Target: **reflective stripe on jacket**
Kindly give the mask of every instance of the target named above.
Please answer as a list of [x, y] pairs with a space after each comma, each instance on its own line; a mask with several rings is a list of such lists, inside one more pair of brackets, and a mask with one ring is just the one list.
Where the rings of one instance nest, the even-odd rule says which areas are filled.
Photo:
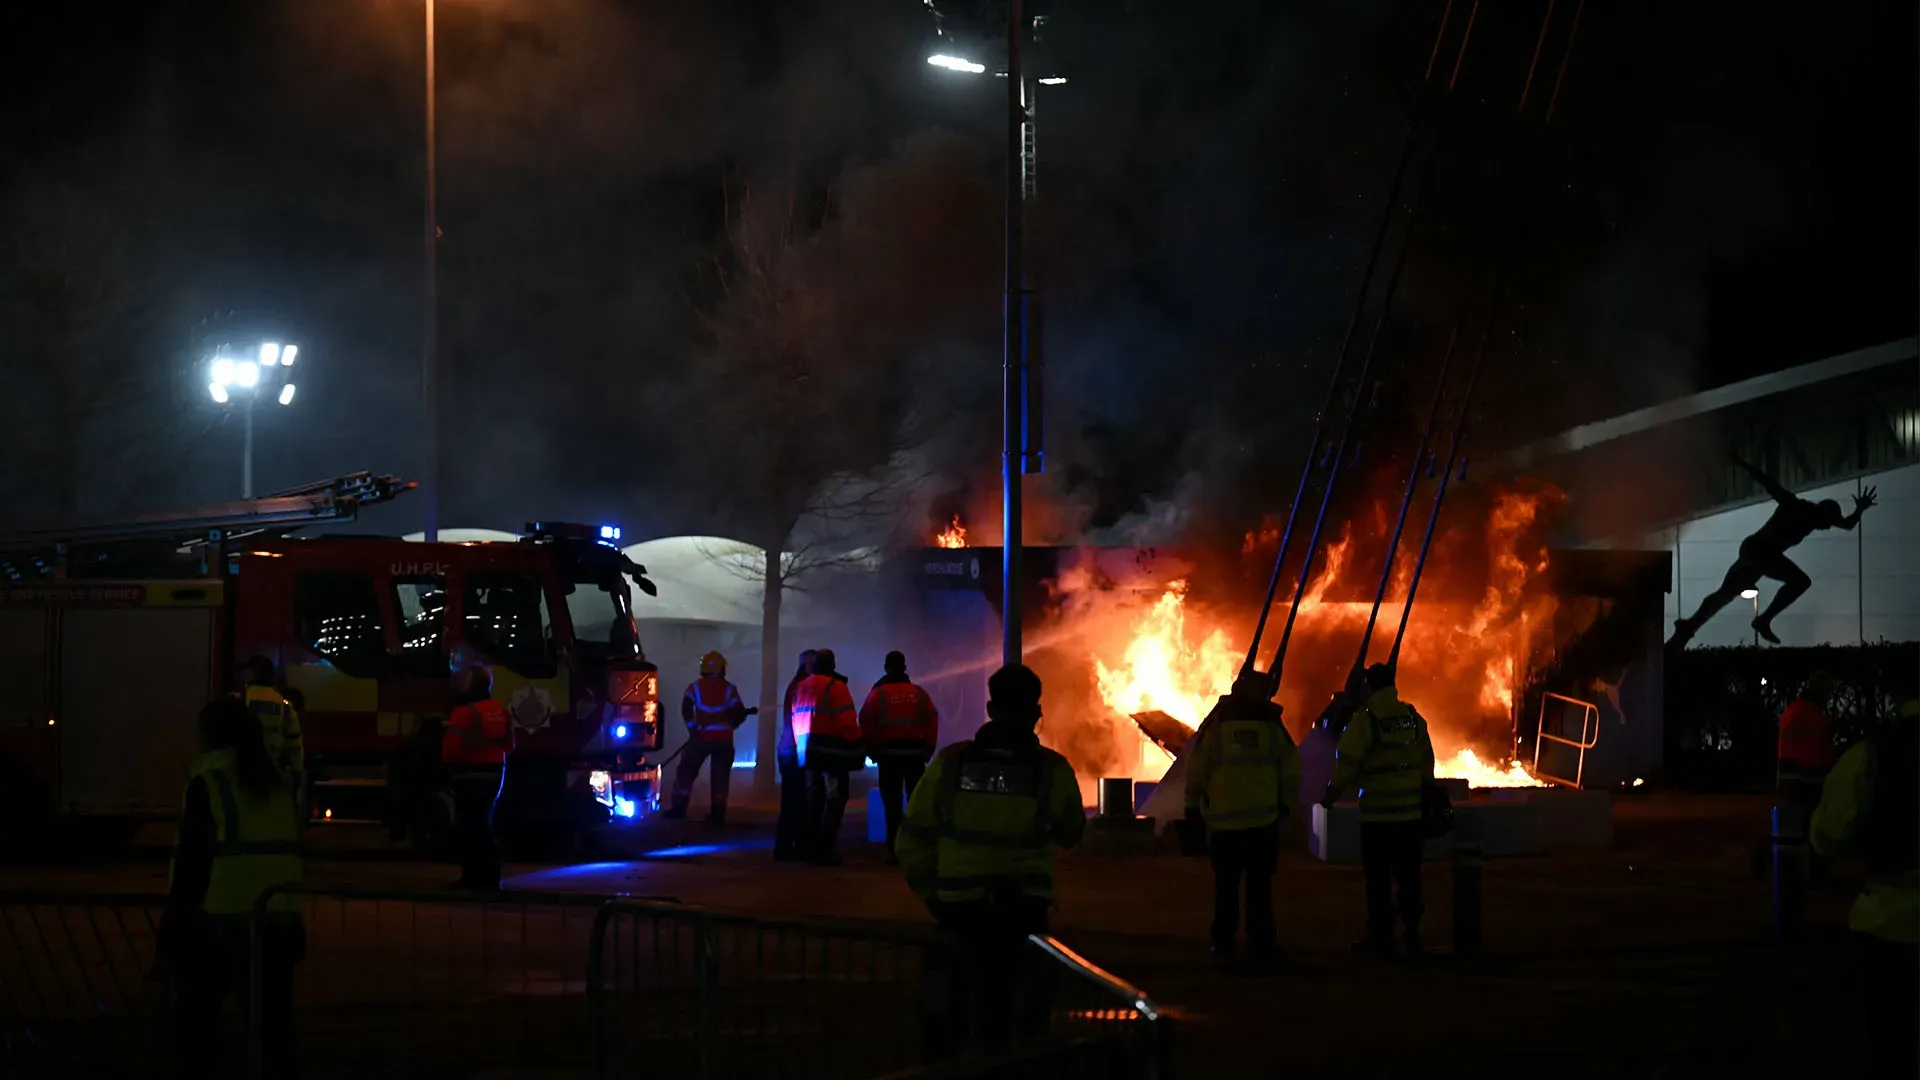
[[1434, 757], [1425, 723], [1414, 710], [1399, 700], [1393, 686], [1375, 691], [1355, 712], [1336, 746], [1333, 785], [1344, 791], [1358, 783], [1362, 822], [1392, 822], [1420, 820], [1422, 813], [1422, 788], [1433, 775]]
[[1186, 806], [1201, 811], [1209, 828], [1226, 830], [1260, 828], [1278, 822], [1283, 809], [1290, 813], [1301, 781], [1301, 764], [1296, 746], [1281, 721], [1281, 709], [1269, 702], [1246, 701], [1223, 697], [1196, 737], [1196, 744], [1188, 756], [1186, 780]]
[[[298, 812], [291, 789], [279, 786], [267, 799], [248, 797], [239, 784], [233, 749], [205, 753], [195, 762], [190, 775], [205, 783], [213, 817], [214, 835], [210, 878], [201, 908], [207, 915], [230, 916], [250, 914], [262, 893], [274, 886], [302, 881]], [[277, 896], [269, 902], [269, 912], [298, 912], [297, 897]]]
[[304, 771], [304, 748], [298, 713], [276, 689], [267, 686], [249, 685], [244, 690], [244, 700], [249, 710], [260, 724], [267, 754], [283, 772], [295, 773]]
[[1866, 857], [1868, 881], [1850, 911], [1849, 928], [1894, 943], [1920, 944], [1920, 853], [1916, 853], [1916, 816], [1920, 816], [1920, 802], [1916, 802], [1916, 744], [1911, 719], [1901, 719], [1910, 727], [1854, 745], [1837, 761], [1829, 773], [1808, 829], [1812, 849], [1827, 856], [1857, 848]]
[[859, 722], [868, 751], [874, 756], [903, 757], [924, 761], [932, 753], [938, 739], [938, 714], [930, 695], [923, 689], [905, 678], [882, 679], [872, 688], [859, 713]]
[[682, 718], [686, 722], [691, 739], [704, 743], [733, 745], [735, 729], [746, 719], [746, 708], [735, 686], [722, 677], [704, 676], [689, 685], [682, 698]]
[[1834, 749], [1827, 717], [1819, 706], [1804, 699], [1795, 699], [1784, 711], [1780, 720], [1777, 749], [1782, 775], [1822, 773], [1833, 764]]
[[861, 733], [851, 694], [845, 683], [829, 675], [814, 674], [802, 681], [795, 690], [791, 726], [798, 758], [802, 767], [855, 770], [864, 764], [865, 756], [861, 744]]
[[912, 797], [895, 848], [911, 887], [925, 899], [947, 902], [982, 901], [990, 896], [1016, 894], [1052, 900], [1053, 846], [1070, 847], [1078, 843], [1086, 825], [1077, 780], [1065, 758], [1036, 744], [1018, 749], [996, 749], [970, 742], [954, 744], [937, 755]]
[[501, 767], [511, 752], [514, 740], [513, 726], [507, 710], [496, 700], [490, 698], [458, 706], [448, 718], [442, 740], [442, 759], [450, 765]]

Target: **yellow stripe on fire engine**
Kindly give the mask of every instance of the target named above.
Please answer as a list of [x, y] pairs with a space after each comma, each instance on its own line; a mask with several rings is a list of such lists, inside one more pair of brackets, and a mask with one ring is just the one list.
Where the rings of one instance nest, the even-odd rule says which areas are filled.
[[288, 686], [300, 690], [305, 697], [307, 710], [316, 712], [373, 713], [379, 709], [378, 679], [350, 676], [328, 662], [288, 664], [286, 675]]

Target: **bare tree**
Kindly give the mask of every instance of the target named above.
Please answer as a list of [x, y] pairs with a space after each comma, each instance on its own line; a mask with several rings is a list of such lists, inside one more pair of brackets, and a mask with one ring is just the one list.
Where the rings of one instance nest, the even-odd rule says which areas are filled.
[[989, 205], [983, 197], [968, 203], [972, 178], [937, 161], [922, 166], [879, 171], [853, 180], [856, 202], [849, 211], [835, 205], [831, 192], [810, 193], [794, 183], [743, 191], [729, 199], [725, 241], [715, 259], [716, 295], [700, 312], [710, 345], [695, 362], [692, 399], [700, 435], [690, 441], [715, 514], [739, 537], [762, 549], [762, 660], [757, 774], [764, 780], [772, 774], [782, 679], [779, 627], [784, 592], [807, 578], [870, 556], [861, 541], [884, 531], [916, 484], [915, 451], [941, 427], [915, 388], [915, 356], [965, 316], [953, 278], [978, 273], [980, 284], [991, 281], [989, 245], [960, 239], [934, 257], [914, 242]]

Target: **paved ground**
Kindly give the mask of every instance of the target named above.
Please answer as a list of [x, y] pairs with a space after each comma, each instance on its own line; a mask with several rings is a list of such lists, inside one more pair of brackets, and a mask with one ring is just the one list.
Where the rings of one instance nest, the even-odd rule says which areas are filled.
[[[1211, 882], [1204, 861], [1173, 857], [1101, 858], [1076, 853], [1061, 860], [1057, 936], [1146, 990], [1179, 1021], [1179, 1063], [1186, 1076], [1331, 1067], [1365, 1076], [1425, 1068], [1447, 1075], [1787, 1076], [1860, 1067], [1850, 1027], [1857, 1014], [1841, 927], [1855, 877], [1844, 867], [1813, 896], [1810, 943], [1784, 948], [1768, 942], [1769, 886], [1749, 873], [1748, 856], [1766, 818], [1762, 801], [1650, 795], [1620, 802], [1616, 848], [1491, 862], [1485, 872], [1487, 954], [1469, 963], [1437, 957], [1413, 966], [1347, 956], [1345, 945], [1360, 928], [1358, 870], [1321, 865], [1294, 839], [1276, 883], [1292, 969], [1276, 976], [1216, 971], [1204, 947]], [[621, 841], [630, 858], [562, 868], [512, 867], [508, 888], [653, 896], [758, 913], [923, 922], [925, 915], [898, 875], [849, 833], [849, 864], [833, 869], [771, 863], [768, 808], [747, 805], [723, 828], [696, 822], [645, 821]], [[317, 835], [316, 847], [349, 849], [313, 860], [314, 880], [435, 889], [452, 877], [450, 868], [364, 853], [377, 838], [352, 826]], [[0, 886], [124, 892], [162, 889], [165, 865], [153, 860], [0, 868]], [[1450, 940], [1449, 872], [1429, 864], [1429, 940], [1442, 947]], [[360, 953], [367, 937], [349, 927], [315, 949]], [[579, 976], [547, 971], [558, 995]], [[579, 934], [583, 919], [554, 927], [561, 939]]]

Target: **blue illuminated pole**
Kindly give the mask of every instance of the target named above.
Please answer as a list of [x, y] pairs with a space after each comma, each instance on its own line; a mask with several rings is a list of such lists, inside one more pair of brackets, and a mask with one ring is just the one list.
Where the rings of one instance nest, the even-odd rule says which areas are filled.
[[1043, 471], [1041, 400], [1042, 378], [1038, 288], [1027, 266], [1024, 245], [1024, 219], [1035, 192], [1036, 140], [1033, 111], [1034, 90], [1022, 70], [1022, 40], [1026, 30], [1021, 0], [1010, 0], [1007, 67], [1008, 123], [1005, 222], [1006, 233], [1003, 359], [1003, 665], [1016, 665], [1023, 661], [1022, 622], [1024, 607], [1023, 475]]

